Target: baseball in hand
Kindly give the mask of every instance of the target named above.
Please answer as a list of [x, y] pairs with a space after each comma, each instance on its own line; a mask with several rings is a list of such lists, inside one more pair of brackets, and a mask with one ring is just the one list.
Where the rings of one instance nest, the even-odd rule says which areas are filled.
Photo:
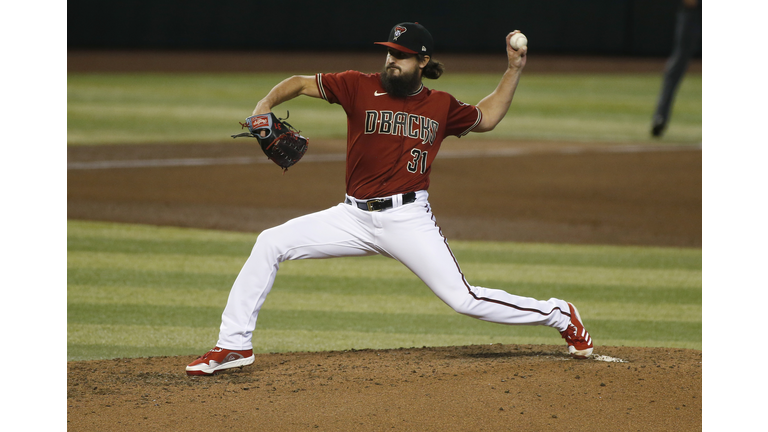
[[526, 46], [528, 41], [526, 36], [524, 34], [520, 33], [515, 33], [510, 39], [510, 45], [513, 49], [518, 50]]

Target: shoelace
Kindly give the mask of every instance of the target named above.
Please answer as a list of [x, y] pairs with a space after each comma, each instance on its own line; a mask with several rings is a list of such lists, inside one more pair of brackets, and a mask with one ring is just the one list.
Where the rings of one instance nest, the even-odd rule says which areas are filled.
[[202, 356], [202, 359], [206, 359], [207, 358], [215, 352], [213, 351], [215, 350], [211, 349]]

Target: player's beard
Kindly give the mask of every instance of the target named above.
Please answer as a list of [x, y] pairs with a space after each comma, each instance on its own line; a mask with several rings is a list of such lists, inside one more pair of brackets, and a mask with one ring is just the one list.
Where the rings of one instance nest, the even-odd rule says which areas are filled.
[[404, 98], [416, 91], [421, 86], [421, 77], [418, 70], [408, 73], [401, 70], [401, 74], [396, 76], [392, 74], [392, 68], [385, 67], [384, 71], [381, 74], [381, 83], [385, 90], [391, 97]]

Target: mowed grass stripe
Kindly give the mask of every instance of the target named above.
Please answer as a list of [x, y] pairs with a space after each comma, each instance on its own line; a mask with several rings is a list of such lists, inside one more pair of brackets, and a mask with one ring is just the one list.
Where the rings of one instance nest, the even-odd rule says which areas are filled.
[[[269, 295], [264, 310], [377, 313], [394, 314], [450, 315], [456, 313], [433, 295], [423, 296], [369, 293], [351, 294], [337, 294], [324, 291], [312, 292], [299, 292], [278, 289]], [[80, 286], [70, 286], [68, 297], [69, 304], [114, 305], [188, 306], [203, 305], [225, 307], [228, 293], [219, 290], [200, 290], [190, 293], [188, 289], [182, 288], [157, 290], [151, 287], [114, 287]], [[645, 304], [631, 303], [623, 300], [614, 302], [598, 301], [584, 302], [580, 309], [583, 314], [598, 319], [622, 319], [666, 321], [701, 322], [702, 314], [701, 304]]]
[[253, 246], [253, 242], [247, 241], [226, 241], [187, 239], [172, 240], [154, 239], [128, 239], [101, 237], [68, 236], [67, 248], [71, 252], [101, 252], [131, 254], [175, 254], [183, 250], [185, 255], [198, 256], [209, 256], [213, 255], [222, 256], [247, 257]]
[[[462, 270], [470, 283], [477, 284], [471, 279], [478, 278], [500, 281], [523, 283], [555, 283], [566, 281], [570, 284], [626, 286], [645, 285], [670, 288], [701, 288], [701, 271], [674, 269], [632, 269], [551, 265], [497, 264], [469, 263], [462, 265]], [[195, 273], [237, 273], [245, 262], [245, 257], [232, 257], [216, 255], [203, 256], [180, 254], [137, 254], [90, 252], [68, 252], [68, 262], [70, 267], [164, 270], [174, 270]], [[364, 258], [340, 258], [329, 260], [305, 260], [298, 262], [286, 262], [281, 264], [280, 274], [290, 276], [334, 276], [339, 274], [396, 280], [413, 278], [414, 274], [396, 261], [379, 256]]]
[[[428, 314], [445, 315], [455, 313], [435, 296], [419, 296], [371, 293], [355, 295], [330, 293], [322, 291], [311, 293], [300, 293], [277, 289], [270, 294], [264, 309], [275, 310], [315, 311], [332, 312], [370, 312], [392, 314]], [[77, 286], [70, 289], [69, 304], [120, 305], [183, 306], [218, 305], [222, 311], [227, 301], [228, 292], [199, 290], [191, 294], [183, 288], [158, 291], [151, 288], [107, 288], [83, 286]]]
[[450, 246], [460, 263], [484, 263], [493, 264], [504, 263], [584, 266], [591, 267], [649, 269], [676, 269], [701, 270], [702, 264], [702, 249], [686, 248], [637, 247], [596, 245], [569, 245], [528, 243], [451, 241]]
[[[385, 349], [430, 346], [458, 346], [499, 343], [504, 344], [536, 344], [559, 345], [567, 352], [559, 336], [508, 335], [504, 336], [456, 335], [369, 333], [350, 331], [332, 332], [305, 330], [261, 330], [254, 335], [254, 353], [337, 351], [353, 349]], [[124, 326], [120, 325], [99, 326], [74, 324], [69, 326], [68, 361], [130, 357], [197, 355], [210, 348], [210, 341], [217, 339], [218, 329], [209, 330], [197, 328], [175, 327]], [[667, 347], [701, 349], [693, 344], [676, 341], [662, 341], [643, 339], [612, 339], [599, 339], [595, 353], [600, 354], [602, 346], [632, 346]], [[143, 334], [141, 338], [131, 337], [137, 333]]]
[[[190, 274], [182, 272], [141, 271], [101, 269], [69, 269], [68, 302], [93, 302], [97, 299], [123, 299], [150, 304], [164, 298], [163, 305], [167, 302], [191, 302], [214, 297], [226, 299], [236, 275], [200, 274]], [[589, 286], [562, 284], [519, 284], [500, 281], [483, 281], [482, 286], [505, 290], [516, 295], [543, 299], [553, 297], [582, 302], [623, 302], [628, 304], [647, 305], [672, 304], [701, 306], [702, 298], [701, 290], [686, 288], [666, 288], [635, 286], [623, 287], [593, 285]], [[334, 295], [340, 298], [355, 296], [374, 296], [436, 299], [433, 293], [416, 277], [395, 283], [386, 279], [374, 279], [339, 276], [334, 277], [292, 276], [279, 275], [269, 299], [282, 294], [295, 296]]]
[[[566, 245], [558, 247], [552, 245], [526, 244], [512, 244], [498, 245], [494, 243], [472, 242], [459, 242], [452, 243], [452, 249], [461, 263], [563, 265], [593, 267], [646, 269], [678, 269], [697, 270], [701, 268], [702, 260], [700, 249], [675, 249], [667, 250], [660, 248], [645, 250], [640, 248], [630, 249], [602, 246], [587, 247]], [[68, 250], [72, 252], [100, 252], [134, 254], [173, 254], [183, 250], [185, 255], [200, 256], [220, 255], [241, 257], [248, 256], [255, 240], [223, 241], [186, 239], [174, 240], [146, 239], [128, 239], [101, 237], [69, 236], [68, 241]]]
[[[462, 264], [474, 263], [535, 264], [603, 267], [701, 270], [702, 262], [701, 249], [679, 248], [562, 245], [497, 242], [470, 242], [456, 241], [450, 243], [452, 250]], [[188, 255], [219, 255], [245, 257], [249, 254], [256, 239], [257, 234], [223, 232], [164, 227], [159, 233], [154, 227], [93, 222], [68, 221], [68, 250], [72, 252], [82, 251], [87, 252], [154, 253], [177, 253], [181, 251]]]
[[[458, 314], [444, 315], [367, 313], [357, 312], [334, 312], [263, 309], [260, 315], [256, 331], [269, 330], [289, 330], [341, 332], [483, 336], [495, 337], [520, 336], [531, 336], [559, 338], [559, 333], [552, 328], [537, 326], [508, 326], [485, 322]], [[100, 305], [78, 304], [68, 306], [68, 313], [79, 316], [69, 324], [111, 325], [160, 327], [217, 328], [220, 323], [221, 309], [209, 307], [189, 307], [185, 306], [165, 307], [138, 305]], [[645, 339], [659, 341], [672, 341], [695, 342], [701, 338], [701, 326], [698, 322], [592, 319], [587, 321], [591, 335], [597, 340], [604, 334], [620, 339]]]
[[68, 268], [112, 269], [160, 271], [174, 271], [195, 274], [237, 274], [244, 263], [247, 257], [234, 257], [218, 255], [208, 255], [204, 256], [188, 255], [182, 252], [161, 254], [156, 253], [138, 254], [113, 253], [109, 252], [77, 252], [69, 251], [68, 256]]
[[195, 273], [179, 271], [145, 270], [131, 269], [78, 267], [68, 269], [68, 283], [70, 300], [78, 293], [74, 290], [78, 287], [113, 288], [150, 287], [157, 292], [167, 289], [182, 288], [187, 291], [198, 290], [214, 290], [228, 292], [236, 277], [236, 273]]
[[477, 281], [479, 286], [501, 289], [516, 295], [541, 299], [553, 297], [578, 302], [603, 302], [608, 301], [625, 302], [631, 304], [646, 304], [650, 305], [666, 303], [700, 305], [702, 300], [702, 293], [700, 289], [682, 288], [673, 288], [653, 286], [639, 286], [585, 285], [561, 283], [511, 283], [503, 281]]
[[221, 242], [231, 242], [252, 245], [258, 234], [175, 227], [160, 227], [148, 225], [90, 221], [68, 220], [67, 224], [68, 230], [67, 234], [68, 240], [77, 238], [102, 239], [110, 241], [101, 245], [99, 250], [109, 250], [111, 242], [118, 239], [125, 240], [136, 240], [163, 241], [171, 243], [175, 241], [190, 241], [203, 242], [203, 244]]

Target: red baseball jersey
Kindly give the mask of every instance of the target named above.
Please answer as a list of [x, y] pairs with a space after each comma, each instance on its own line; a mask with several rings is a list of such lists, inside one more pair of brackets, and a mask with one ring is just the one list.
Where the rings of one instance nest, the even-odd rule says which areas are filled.
[[421, 87], [407, 98], [393, 98], [386, 93], [380, 81], [380, 74], [364, 74], [356, 71], [316, 74], [316, 81], [321, 97], [331, 103], [340, 104], [346, 112], [348, 120], [346, 166], [346, 193], [360, 200], [428, 189], [431, 166], [444, 138], [450, 135], [461, 137], [468, 133], [480, 123], [482, 114], [476, 106], [462, 103], [448, 93]]

